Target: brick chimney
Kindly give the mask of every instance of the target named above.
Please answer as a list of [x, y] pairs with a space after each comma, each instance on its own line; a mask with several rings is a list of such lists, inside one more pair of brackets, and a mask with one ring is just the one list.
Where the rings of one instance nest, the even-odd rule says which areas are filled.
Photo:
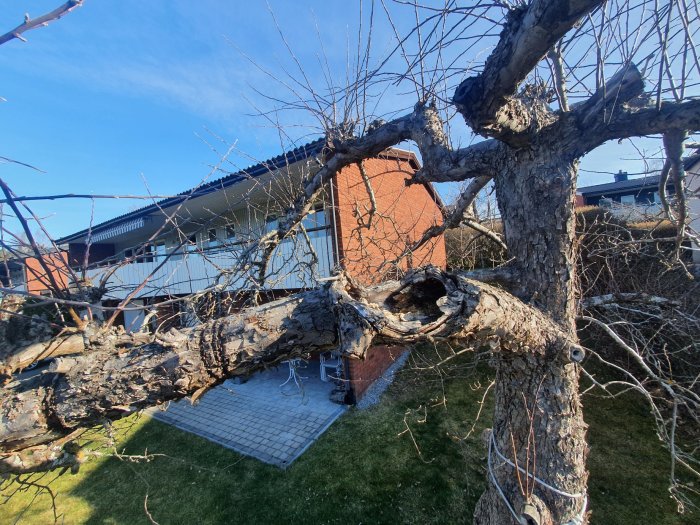
[[628, 179], [628, 173], [625, 171], [619, 170], [618, 174], [614, 174], [614, 180], [617, 184], [617, 182], [627, 181]]

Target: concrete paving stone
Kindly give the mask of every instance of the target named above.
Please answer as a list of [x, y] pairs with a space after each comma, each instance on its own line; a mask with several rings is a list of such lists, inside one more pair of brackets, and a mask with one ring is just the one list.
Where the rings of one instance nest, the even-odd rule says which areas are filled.
[[253, 377], [246, 383], [234, 385], [229, 381], [205, 394], [196, 405], [192, 406], [188, 400], [170, 404], [168, 410], [149, 412], [156, 418], [263, 461], [284, 468], [293, 462], [300, 452], [309, 446], [331, 422], [344, 412], [344, 408], [331, 402], [328, 397], [334, 385], [320, 382], [318, 378], [318, 367], [311, 367], [301, 375], [309, 377], [303, 381], [303, 394], [292, 390], [281, 392], [279, 386], [288, 378], [288, 371], [286, 367], [266, 371]]

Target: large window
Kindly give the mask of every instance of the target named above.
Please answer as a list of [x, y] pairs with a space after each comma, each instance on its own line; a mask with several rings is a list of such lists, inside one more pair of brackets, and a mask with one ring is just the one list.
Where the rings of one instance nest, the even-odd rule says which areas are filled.
[[304, 227], [307, 231], [320, 228], [324, 228], [327, 226], [327, 222], [325, 210], [321, 208], [312, 211], [303, 219], [302, 223]]
[[328, 225], [327, 214], [323, 208], [317, 208], [309, 213], [303, 220], [302, 224], [311, 238], [321, 237], [326, 234], [326, 230]]

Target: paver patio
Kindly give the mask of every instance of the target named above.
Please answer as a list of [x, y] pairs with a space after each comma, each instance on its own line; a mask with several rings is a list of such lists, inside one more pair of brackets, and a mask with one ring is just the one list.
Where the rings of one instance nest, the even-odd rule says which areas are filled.
[[298, 371], [303, 378], [300, 390], [293, 381], [280, 388], [290, 375], [286, 364], [254, 375], [244, 384], [235, 384], [230, 380], [204, 394], [196, 404], [192, 405], [188, 399], [170, 404], [167, 410], [151, 410], [150, 414], [155, 418], [267, 463], [286, 468], [299, 456], [346, 410], [345, 406], [331, 402], [329, 398], [334, 384], [321, 382], [317, 361]]

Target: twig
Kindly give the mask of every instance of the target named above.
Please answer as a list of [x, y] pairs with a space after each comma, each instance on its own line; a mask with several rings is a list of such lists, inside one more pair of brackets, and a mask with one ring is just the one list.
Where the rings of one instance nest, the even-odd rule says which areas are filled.
[[74, 9], [82, 5], [83, 0], [69, 0], [69, 1], [50, 12], [35, 19], [30, 19], [28, 14], [25, 15], [25, 20], [19, 25], [6, 33], [0, 37], [0, 45], [15, 39], [26, 41], [22, 34], [30, 30], [47, 25], [51, 21], [59, 19]]

